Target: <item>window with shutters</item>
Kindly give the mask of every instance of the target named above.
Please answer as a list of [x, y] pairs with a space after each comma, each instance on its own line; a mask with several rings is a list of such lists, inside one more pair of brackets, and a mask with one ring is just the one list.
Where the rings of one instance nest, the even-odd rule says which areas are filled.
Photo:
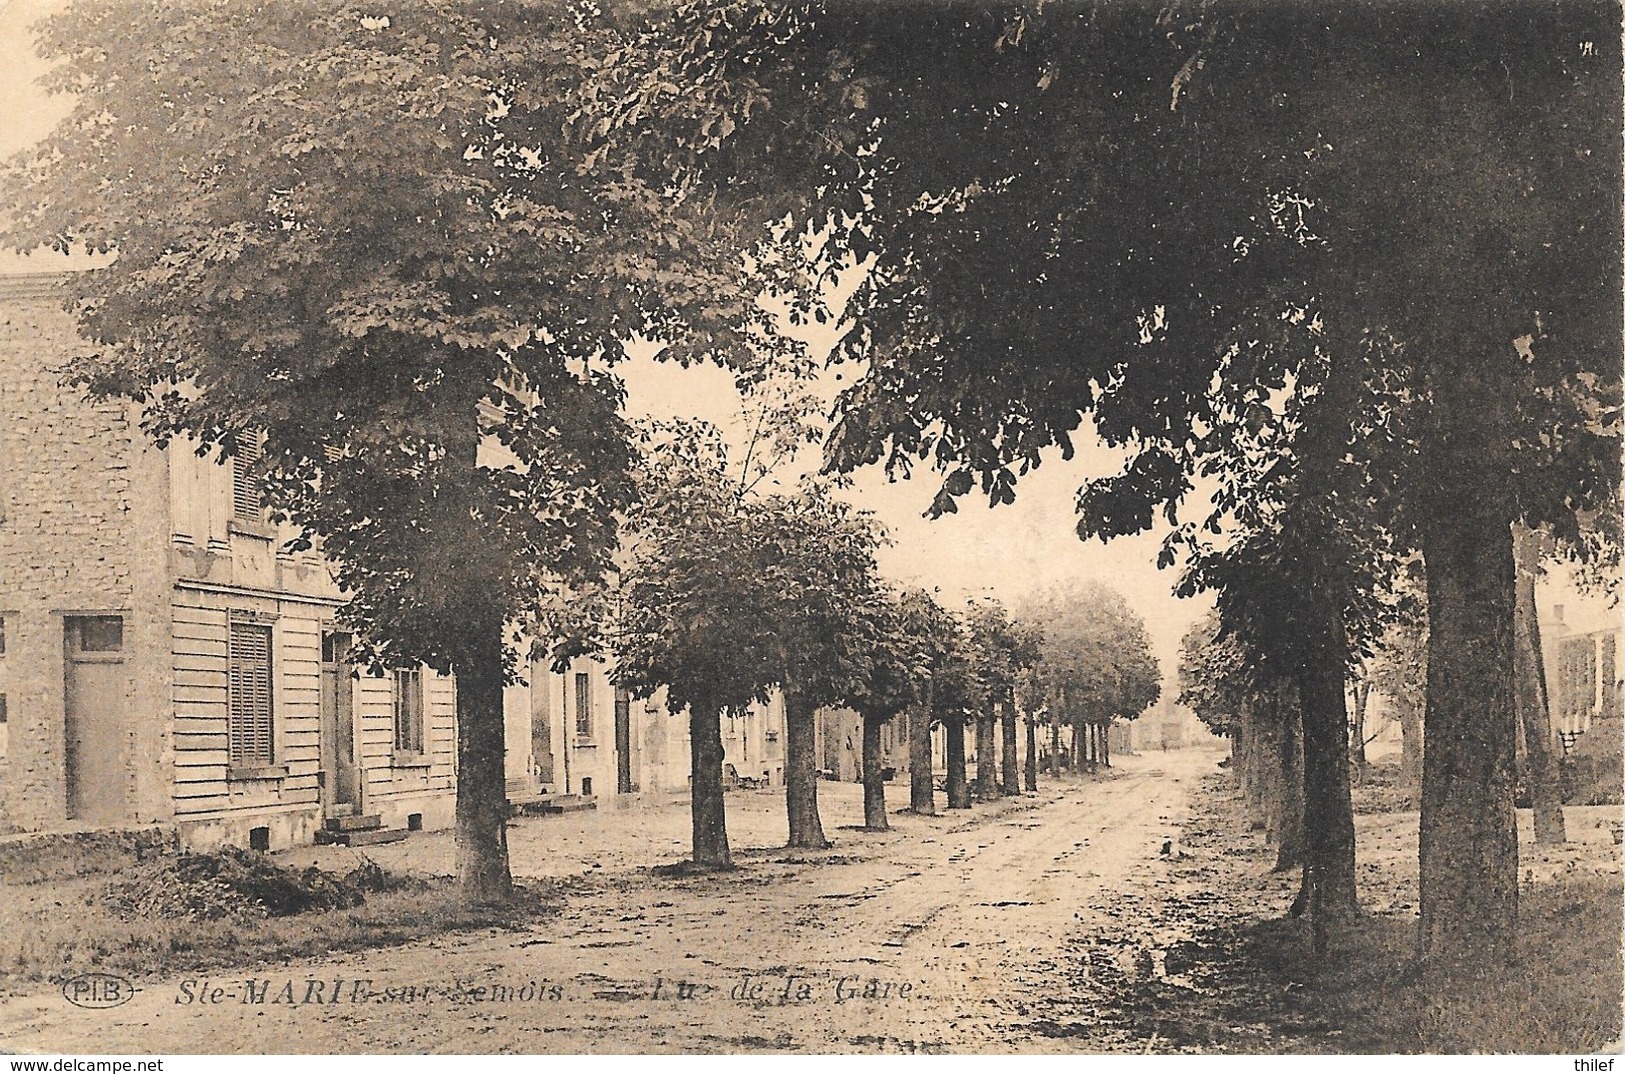
[[237, 443], [237, 451], [232, 460], [233, 484], [233, 501], [232, 518], [237, 521], [257, 524], [263, 522], [263, 506], [261, 481], [257, 468], [262, 452], [259, 434], [245, 434]]
[[256, 623], [232, 621], [229, 626], [228, 663], [228, 764], [232, 767], [249, 768], [270, 766], [275, 763], [272, 676], [272, 631], [270, 626]]
[[591, 738], [592, 730], [590, 676], [584, 673], [577, 673], [574, 677], [575, 715], [575, 727], [576, 735], [581, 738]]
[[416, 759], [424, 753], [424, 686], [421, 669], [404, 669], [394, 671], [394, 747], [397, 757]]

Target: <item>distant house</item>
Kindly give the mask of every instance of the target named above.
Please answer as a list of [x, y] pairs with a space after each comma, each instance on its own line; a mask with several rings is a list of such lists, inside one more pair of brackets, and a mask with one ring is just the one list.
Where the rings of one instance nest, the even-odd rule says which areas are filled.
[[[844, 708], [824, 708], [817, 711], [815, 746], [820, 768], [828, 778], [846, 782], [862, 782], [862, 718], [855, 711]], [[909, 768], [906, 714], [883, 723], [881, 733], [881, 768], [891, 770], [893, 779], [905, 779]], [[933, 755], [938, 767], [945, 767], [946, 734], [939, 728], [933, 733]], [[968, 765], [975, 762], [974, 729], [969, 729], [966, 734]]]
[[1621, 633], [1616, 612], [1593, 602], [1551, 604], [1551, 614], [1541, 626], [1552, 731], [1566, 755], [1578, 752], [1620, 756], [1622, 734]]
[[[291, 530], [268, 523], [249, 467], [200, 458], [184, 443], [159, 451], [144, 438], [135, 409], [120, 403], [92, 403], [61, 384], [62, 369], [84, 345], [60, 302], [60, 273], [0, 277], [0, 833], [157, 824], [175, 827], [188, 845], [304, 845], [346, 818], [376, 815], [385, 830], [449, 827], [455, 801], [455, 680], [422, 668], [372, 676], [346, 661], [352, 640], [335, 622], [343, 598], [318, 552], [287, 552]], [[504, 696], [509, 796], [517, 800], [568, 794], [586, 800], [687, 790], [689, 766], [687, 721], [669, 716], [660, 701], [636, 702], [610, 684], [604, 664], [583, 658], [559, 675], [541, 660]], [[725, 757], [739, 774], [777, 784], [783, 780], [783, 704], [777, 700], [723, 719]]]
[[[1188, 745], [1210, 743], [1214, 738], [1189, 708], [1176, 702], [1172, 692], [1165, 687], [1157, 703], [1132, 722], [1114, 724], [1114, 732], [1121, 726], [1127, 736], [1129, 747], [1137, 751], [1183, 748]], [[1122, 749], [1115, 736], [1112, 744], [1113, 750]]]
[[[555, 673], [544, 659], [534, 661], [525, 686], [510, 687], [506, 709], [507, 773], [512, 797], [567, 795], [653, 797], [688, 790], [691, 754], [687, 719], [667, 713], [663, 695], [638, 701], [612, 683], [605, 662], [579, 657], [564, 673]], [[721, 721], [725, 764], [733, 766], [735, 775], [767, 785], [782, 785], [784, 764], [783, 700], [775, 694], [767, 703], [752, 705], [743, 713], [724, 714]]]

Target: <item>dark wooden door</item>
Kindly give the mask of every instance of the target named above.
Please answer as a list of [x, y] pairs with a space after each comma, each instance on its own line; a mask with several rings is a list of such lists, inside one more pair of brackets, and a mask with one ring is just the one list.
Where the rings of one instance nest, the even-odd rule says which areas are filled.
[[552, 746], [553, 736], [552, 707], [549, 691], [558, 689], [556, 677], [551, 674], [548, 661], [541, 658], [532, 659], [530, 676], [531, 724], [531, 754], [537, 780], [543, 786], [552, 787], [555, 780], [555, 767]]

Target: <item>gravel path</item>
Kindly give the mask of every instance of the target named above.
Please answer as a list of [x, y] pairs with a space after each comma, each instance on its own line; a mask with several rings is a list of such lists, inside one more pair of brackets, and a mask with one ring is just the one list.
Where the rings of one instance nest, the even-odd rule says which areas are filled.
[[[9, 1051], [134, 1053], [707, 1052], [1006, 1052], [1095, 1050], [1114, 1046], [1107, 1037], [1051, 1038], [1028, 1027], [1075, 967], [1061, 965], [1070, 932], [1100, 925], [1099, 905], [1131, 906], [1169, 876], [1162, 844], [1177, 837], [1189, 789], [1219, 758], [1213, 751], [1187, 750], [1124, 758], [1109, 777], [1052, 783], [1040, 794], [932, 818], [897, 815], [891, 834], [844, 829], [862, 814], [853, 788], [825, 784], [824, 821], [837, 846], [819, 854], [784, 851], [781, 801], [775, 794], [730, 796], [730, 822], [741, 868], [730, 874], [687, 878], [653, 875], [647, 865], [679, 859], [687, 812], [677, 805], [531, 821], [516, 828], [512, 846], [516, 875], [563, 878], [564, 910], [530, 929], [449, 936], [402, 947], [185, 979], [144, 981], [134, 1001], [108, 1010], [79, 1010], [51, 992], [0, 1003], [0, 1037]], [[443, 835], [386, 848], [380, 863], [434, 869], [451, 844]], [[1135, 927], [1114, 913], [1115, 927]]]

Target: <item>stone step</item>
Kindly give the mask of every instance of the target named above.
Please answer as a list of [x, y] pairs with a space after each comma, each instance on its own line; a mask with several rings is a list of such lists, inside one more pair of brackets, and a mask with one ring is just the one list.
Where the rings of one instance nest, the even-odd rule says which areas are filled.
[[560, 814], [579, 811], [595, 810], [597, 806], [595, 798], [591, 796], [571, 795], [554, 795], [540, 803], [540, 811], [545, 814]]
[[379, 845], [401, 841], [407, 838], [410, 833], [405, 829], [389, 829], [375, 828], [355, 831], [323, 831], [317, 833], [317, 843], [325, 845], [335, 845], [355, 847]]
[[376, 814], [369, 815], [331, 816], [325, 819], [324, 826], [326, 830], [334, 832], [345, 832], [376, 829], [381, 828], [382, 824], [381, 816]]
[[569, 795], [541, 795], [524, 799], [509, 799], [510, 816], [556, 815], [558, 814], [597, 809], [595, 797], [571, 794]]

